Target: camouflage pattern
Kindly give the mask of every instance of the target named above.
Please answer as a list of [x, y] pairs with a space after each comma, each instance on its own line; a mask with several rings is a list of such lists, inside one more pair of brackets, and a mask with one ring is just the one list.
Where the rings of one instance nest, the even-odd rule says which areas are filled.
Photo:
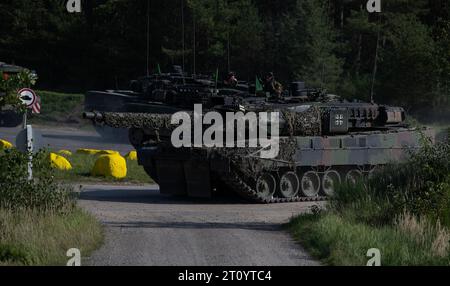
[[247, 148], [246, 152], [238, 151], [227, 152], [227, 157], [231, 158], [235, 161], [239, 161], [239, 165], [247, 167], [253, 174], [257, 174], [266, 171], [276, 170], [281, 167], [297, 168], [328, 168], [332, 167], [345, 169], [348, 166], [370, 166], [385, 165], [389, 163], [401, 162], [407, 159], [408, 155], [421, 147], [421, 141], [425, 138], [434, 138], [434, 131], [428, 128], [420, 129], [408, 129], [404, 128], [394, 132], [381, 132], [375, 133], [364, 132], [347, 136], [346, 135], [329, 137], [315, 136], [299, 137], [301, 136], [280, 138], [280, 153], [276, 159], [266, 159], [253, 155], [258, 150]]
[[[370, 175], [376, 168], [394, 162], [402, 162], [415, 150], [421, 146], [421, 141], [426, 137], [434, 138], [434, 131], [427, 129], [411, 129], [405, 123], [405, 113], [402, 108], [362, 102], [348, 102], [336, 96], [326, 95], [308, 90], [297, 90], [296, 93], [301, 95], [274, 99], [247, 94], [224, 96], [209, 95], [203, 106], [203, 112], [215, 110], [224, 116], [226, 112], [278, 112], [280, 116], [279, 153], [277, 157], [272, 159], [265, 159], [260, 156], [261, 148], [174, 148], [170, 142], [171, 133], [177, 126], [170, 124], [172, 114], [178, 109], [168, 110], [173, 104], [155, 104], [155, 112], [132, 113], [126, 112], [87, 112], [83, 115], [97, 123], [117, 128], [128, 128], [130, 141], [137, 150], [139, 163], [154, 180], [159, 184], [161, 193], [166, 194], [187, 195], [195, 197], [211, 197], [216, 190], [232, 191], [254, 202], [267, 203], [320, 200], [332, 195], [337, 184], [344, 182], [353, 183]], [[187, 94], [185, 99], [192, 104], [198, 99], [194, 94]], [[187, 110], [192, 119], [193, 104]], [[157, 112], [163, 109], [168, 112]]]
[[[259, 156], [260, 148], [173, 148], [170, 142], [170, 135], [176, 126], [170, 124], [171, 115], [118, 113], [86, 113], [86, 117], [116, 128], [130, 127], [130, 134], [137, 131], [142, 132], [142, 144], [134, 144], [138, 153], [139, 163], [160, 186], [161, 193], [193, 196], [198, 197], [211, 197], [214, 189], [227, 186], [240, 194], [257, 202], [277, 202], [322, 199], [321, 195], [331, 195], [336, 184], [346, 180], [351, 181], [361, 177], [370, 175], [376, 167], [405, 160], [410, 153], [421, 146], [421, 140], [425, 137], [435, 138], [431, 129], [414, 129], [402, 127], [393, 127], [370, 131], [366, 130], [355, 131], [344, 134], [327, 135], [323, 129], [324, 119], [328, 118], [327, 112], [328, 108], [309, 106], [305, 109], [288, 109], [272, 108], [271, 111], [280, 111], [281, 121], [280, 153], [275, 159], [264, 159]], [[264, 193], [258, 190], [259, 178], [272, 178], [276, 183], [273, 192]], [[292, 196], [281, 193], [283, 178], [286, 182], [286, 174], [290, 174], [291, 185], [301, 184]], [[259, 184], [267, 186], [267, 181]]]
[[[162, 131], [168, 134], [174, 130], [178, 125], [171, 125], [172, 114], [131, 113], [109, 112], [84, 112], [84, 118], [95, 120], [93, 121], [115, 128], [136, 128], [145, 129], [148, 133], [152, 133], [155, 131]], [[269, 112], [280, 112], [280, 134], [292, 136], [297, 135], [302, 135], [309, 136], [322, 134], [322, 130], [321, 109], [315, 106], [310, 106], [304, 111], [298, 112], [287, 110], [269, 110]], [[194, 113], [191, 111], [184, 111], [191, 116], [191, 122], [194, 122]]]
[[165, 114], [156, 114], [134, 113], [133, 114], [127, 113], [109, 113], [101, 113], [104, 118], [104, 123], [110, 127], [119, 128], [142, 128], [154, 130], [158, 130], [165, 129], [171, 131], [176, 127], [173, 125], [171, 125], [171, 115]]

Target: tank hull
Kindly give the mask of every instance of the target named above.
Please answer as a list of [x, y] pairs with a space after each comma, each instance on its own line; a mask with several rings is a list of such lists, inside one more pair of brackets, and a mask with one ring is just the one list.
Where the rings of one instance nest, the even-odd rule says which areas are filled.
[[20, 113], [13, 110], [1, 110], [0, 113], [0, 127], [6, 127], [11, 128], [19, 126], [23, 121], [23, 114]]
[[[176, 149], [166, 145], [143, 146], [137, 148], [139, 162], [155, 180], [160, 186], [160, 190], [162, 194], [183, 195], [195, 197], [211, 197], [217, 189], [224, 185], [231, 190], [241, 194], [253, 190], [253, 200], [263, 202], [276, 202], [280, 200], [286, 200], [291, 201], [320, 199], [330, 194], [331, 187], [326, 185], [331, 180], [340, 181], [357, 179], [358, 176], [364, 177], [370, 175], [377, 167], [392, 163], [402, 162], [408, 158], [409, 154], [421, 146], [421, 139], [424, 135], [433, 139], [434, 135], [432, 130], [401, 129], [393, 131], [357, 133], [339, 136], [308, 136], [286, 137], [280, 138], [280, 150], [284, 150], [276, 159], [264, 159], [250, 155], [249, 149], [205, 149], [201, 148], [185, 149]], [[257, 178], [264, 175], [272, 177], [275, 181], [275, 189], [272, 195], [266, 196], [259, 196], [256, 188]], [[302, 186], [298, 187], [294, 194], [288, 195], [282, 193], [280, 187], [287, 174], [292, 178], [300, 183], [305, 181], [312, 184], [309, 191]], [[236, 176], [245, 186], [248, 190], [236, 189]]]

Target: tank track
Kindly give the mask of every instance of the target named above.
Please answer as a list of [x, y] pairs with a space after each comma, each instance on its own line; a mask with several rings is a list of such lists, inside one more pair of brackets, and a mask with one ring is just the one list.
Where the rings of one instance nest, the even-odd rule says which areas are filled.
[[302, 202], [313, 202], [326, 201], [330, 198], [324, 196], [308, 197], [301, 197], [299, 196], [291, 198], [278, 198], [280, 197], [264, 198], [260, 197], [256, 191], [241, 179], [237, 172], [233, 171], [226, 175], [224, 179], [224, 183], [235, 192], [243, 198], [256, 203], [267, 204], [283, 203]]

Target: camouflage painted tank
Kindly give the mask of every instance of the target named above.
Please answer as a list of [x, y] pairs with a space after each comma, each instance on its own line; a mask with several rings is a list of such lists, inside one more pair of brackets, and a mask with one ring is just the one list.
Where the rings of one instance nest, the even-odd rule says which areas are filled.
[[332, 195], [337, 184], [344, 181], [352, 183], [363, 177], [368, 176], [377, 168], [391, 162], [399, 162], [405, 160], [412, 150], [419, 148], [422, 136], [434, 137], [432, 130], [409, 128], [405, 123], [405, 111], [401, 108], [361, 102], [347, 102], [336, 97], [314, 92], [304, 94], [291, 92], [290, 96], [274, 100], [252, 96], [241, 98], [224, 99], [227, 103], [211, 108], [222, 113], [226, 111], [257, 112], [265, 111], [278, 112], [280, 116], [279, 137], [280, 150], [277, 157], [268, 159], [258, 155], [262, 148], [210, 148], [204, 147], [174, 148], [170, 140], [172, 131], [177, 127], [171, 124], [171, 114], [87, 112], [84, 117], [115, 128], [129, 128], [130, 141], [138, 152], [139, 162], [150, 176], [160, 185], [160, 192], [166, 194], [187, 195], [195, 197], [212, 197], [215, 191], [222, 190], [233, 191], [254, 202], [268, 203], [321, 200]]

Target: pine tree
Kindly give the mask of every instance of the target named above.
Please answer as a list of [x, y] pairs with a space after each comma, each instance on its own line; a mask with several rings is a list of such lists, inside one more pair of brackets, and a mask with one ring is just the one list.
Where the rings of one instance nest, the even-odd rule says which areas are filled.
[[336, 57], [334, 51], [336, 47], [336, 34], [332, 27], [329, 23], [326, 11], [325, 1], [319, 0], [306, 0], [304, 1], [297, 1], [296, 10], [290, 15], [286, 16], [283, 25], [284, 32], [282, 45], [286, 56], [285, 58], [286, 68], [292, 72], [293, 78], [305, 80], [310, 86], [326, 88], [332, 91], [336, 90], [342, 70], [342, 61]]

